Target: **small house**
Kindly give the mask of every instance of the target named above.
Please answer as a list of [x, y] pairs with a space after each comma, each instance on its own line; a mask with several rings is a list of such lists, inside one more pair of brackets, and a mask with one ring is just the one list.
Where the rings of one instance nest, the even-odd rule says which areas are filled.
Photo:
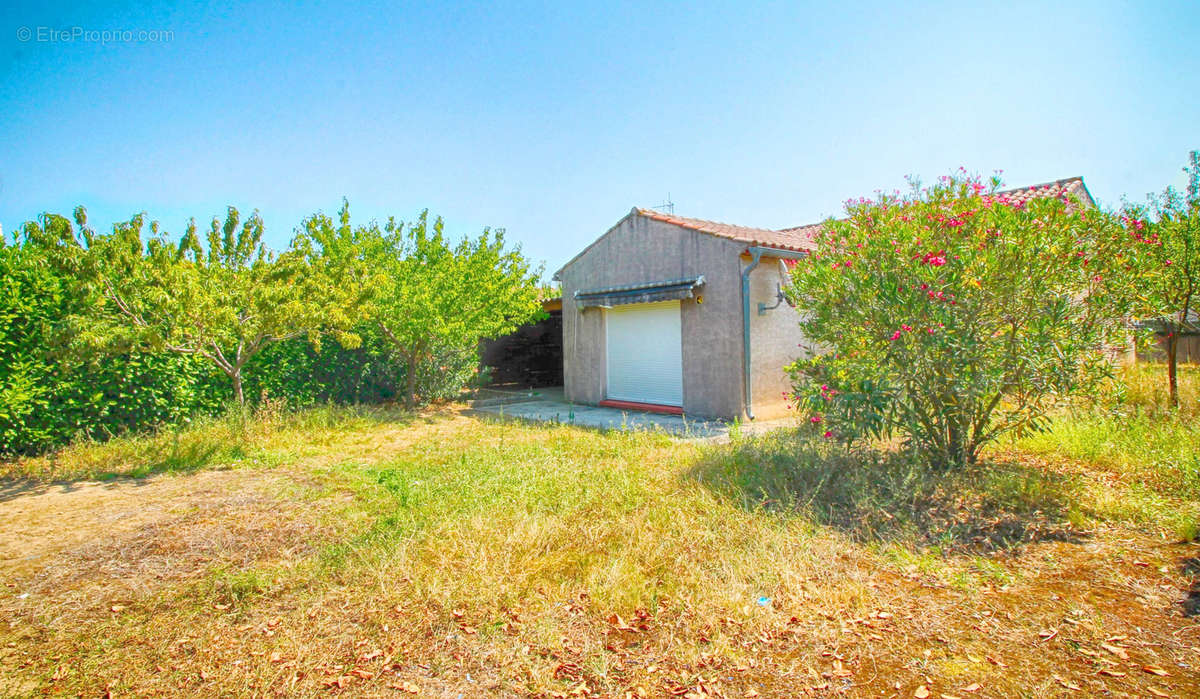
[[[811, 349], [805, 341], [801, 316], [785, 302], [782, 291], [787, 282], [787, 263], [814, 250], [813, 236], [820, 224], [773, 230], [684, 217], [649, 209], [635, 208], [563, 266], [554, 276], [562, 288], [563, 375], [565, 396], [570, 402], [679, 413], [711, 418], [772, 418], [787, 415], [786, 393], [791, 389], [785, 367]], [[1095, 206], [1080, 177], [1005, 192], [1011, 198], [1072, 195]]]

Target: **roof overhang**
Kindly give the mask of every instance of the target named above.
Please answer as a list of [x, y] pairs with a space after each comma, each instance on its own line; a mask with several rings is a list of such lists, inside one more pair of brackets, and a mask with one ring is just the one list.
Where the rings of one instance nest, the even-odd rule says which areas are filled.
[[576, 291], [573, 295], [577, 306], [580, 310], [591, 307], [609, 307], [628, 304], [647, 303], [695, 298], [697, 289], [705, 284], [703, 274], [695, 277], [583, 290]]

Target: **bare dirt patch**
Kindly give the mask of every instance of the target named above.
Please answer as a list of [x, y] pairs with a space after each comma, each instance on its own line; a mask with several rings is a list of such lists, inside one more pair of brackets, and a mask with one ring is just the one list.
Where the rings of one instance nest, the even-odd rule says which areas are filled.
[[[323, 531], [314, 506], [283, 495], [295, 485], [287, 474], [246, 469], [98, 483], [58, 484], [36, 488], [0, 503], [0, 581], [0, 617], [6, 619], [5, 635], [23, 642], [50, 642], [60, 633], [72, 634], [82, 625], [103, 625], [128, 610], [151, 605], [168, 590], [197, 581], [223, 568], [237, 570], [256, 565], [302, 559], [319, 544]], [[18, 678], [32, 660], [13, 646], [0, 650], [0, 672]], [[22, 683], [0, 689], [21, 693]]]
[[105, 483], [91, 482], [13, 486], [9, 495], [0, 505], [0, 571], [0, 575], [11, 581], [43, 569], [54, 556], [65, 551], [77, 551], [111, 545], [141, 530], [158, 527], [198, 509], [229, 498], [232, 492], [249, 488], [261, 494], [264, 474], [247, 471], [209, 471], [186, 477], [159, 476], [145, 479], [123, 479]]

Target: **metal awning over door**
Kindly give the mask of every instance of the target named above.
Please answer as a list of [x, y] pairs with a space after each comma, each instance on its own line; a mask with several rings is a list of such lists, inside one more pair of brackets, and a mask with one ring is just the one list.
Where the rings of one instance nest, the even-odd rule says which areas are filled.
[[694, 298], [698, 288], [704, 285], [704, 277], [701, 276], [637, 284], [575, 291], [574, 296], [577, 306], [580, 310], [591, 307], [613, 307], [621, 305], [654, 303], [658, 302]]

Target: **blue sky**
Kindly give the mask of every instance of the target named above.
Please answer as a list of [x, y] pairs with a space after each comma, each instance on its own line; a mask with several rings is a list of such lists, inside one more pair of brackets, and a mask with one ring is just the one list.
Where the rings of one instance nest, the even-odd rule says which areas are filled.
[[[774, 228], [813, 222], [838, 212], [844, 199], [902, 186], [907, 173], [931, 180], [960, 166], [986, 173], [999, 168], [1013, 187], [1080, 174], [1105, 206], [1177, 183], [1187, 151], [1200, 145], [1200, 2], [1007, 3], [502, 3], [294, 4], [114, 3], [103, 5], [8, 2], [0, 12], [0, 223], [7, 233], [45, 210], [65, 212], [82, 202], [99, 228], [143, 210], [176, 233], [192, 215], [202, 222], [232, 206], [263, 212], [271, 245], [282, 248], [303, 216], [319, 209], [331, 212], [348, 196], [355, 218], [410, 217], [427, 206], [460, 235], [498, 226], [552, 271], [635, 206], [655, 206], [670, 195], [682, 215]], [[167, 41], [37, 41], [51, 30], [70, 31], [170, 31]]]

